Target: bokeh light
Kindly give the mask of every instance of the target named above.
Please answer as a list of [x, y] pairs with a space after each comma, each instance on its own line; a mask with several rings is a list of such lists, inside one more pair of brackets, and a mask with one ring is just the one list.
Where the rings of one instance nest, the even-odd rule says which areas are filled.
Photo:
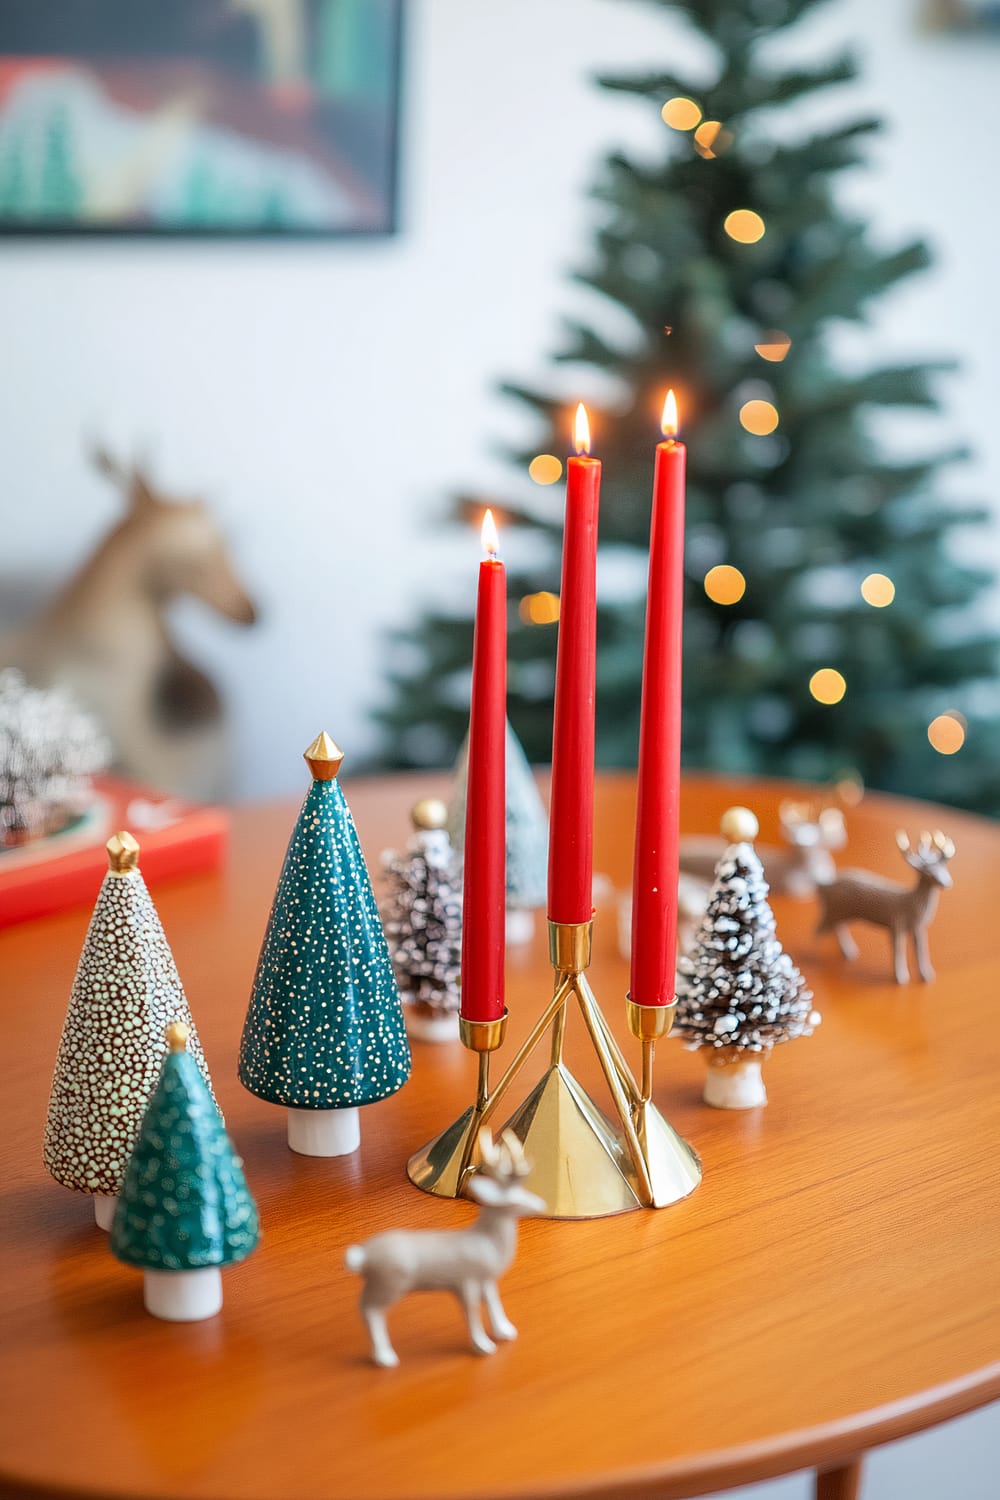
[[530, 625], [543, 625], [558, 622], [560, 610], [559, 596], [551, 592], [542, 591], [522, 597], [519, 604], [519, 615], [523, 622]]
[[866, 603], [875, 608], [883, 608], [892, 603], [895, 596], [895, 586], [889, 576], [879, 573], [873, 573], [866, 576], [860, 587], [861, 594]]
[[695, 150], [705, 159], [713, 159], [724, 152], [732, 144], [734, 137], [731, 131], [724, 129], [721, 120], [708, 120], [699, 125], [694, 134]]
[[731, 212], [724, 221], [725, 232], [735, 241], [748, 244], [758, 242], [765, 234], [765, 223], [761, 216], [752, 210], [740, 209]]
[[529, 475], [533, 481], [540, 485], [550, 485], [557, 482], [561, 478], [563, 470], [562, 462], [557, 456], [550, 454], [541, 454], [533, 458], [528, 469]]
[[721, 564], [711, 568], [704, 578], [704, 589], [709, 599], [720, 605], [733, 605], [742, 598], [746, 590], [746, 580], [740, 570], [730, 565]]
[[950, 712], [938, 716], [930, 724], [927, 732], [929, 741], [934, 750], [943, 755], [954, 754], [962, 748], [966, 735], [964, 724]]
[[770, 362], [782, 362], [790, 350], [792, 341], [789, 335], [779, 330], [770, 330], [762, 335], [760, 342], [754, 345], [755, 351], [760, 357]]
[[812, 675], [809, 682], [809, 691], [817, 702], [827, 705], [832, 705], [841, 701], [846, 691], [846, 680], [840, 672], [832, 668], [821, 668]]
[[773, 432], [778, 426], [779, 418], [777, 410], [772, 403], [762, 400], [752, 400], [747, 402], [740, 408], [739, 420], [747, 432], [760, 436], [765, 436]]
[[662, 107], [661, 114], [664, 121], [668, 126], [680, 131], [688, 131], [694, 129], [702, 118], [702, 111], [694, 101], [687, 97], [677, 96], [667, 101]]

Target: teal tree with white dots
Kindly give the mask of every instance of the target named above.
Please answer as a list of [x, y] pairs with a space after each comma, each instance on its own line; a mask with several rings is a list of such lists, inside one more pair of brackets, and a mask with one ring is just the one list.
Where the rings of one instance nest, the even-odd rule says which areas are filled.
[[213, 1315], [223, 1305], [220, 1268], [246, 1258], [258, 1243], [258, 1215], [242, 1169], [214, 1100], [187, 1045], [190, 1033], [184, 1022], [174, 1022], [165, 1029], [167, 1051], [127, 1166], [111, 1230], [111, 1250], [121, 1261], [144, 1270], [145, 1307], [156, 1316], [183, 1322]]
[[304, 754], [314, 779], [296, 823], [282, 869], [258, 963], [240, 1048], [239, 1078], [251, 1093], [288, 1109], [289, 1144], [304, 1155], [338, 1155], [354, 1149], [359, 1141], [357, 1108], [391, 1096], [408, 1080], [411, 1062], [400, 999], [369, 876], [353, 819], [336, 774], [344, 757], [329, 736], [322, 733]]

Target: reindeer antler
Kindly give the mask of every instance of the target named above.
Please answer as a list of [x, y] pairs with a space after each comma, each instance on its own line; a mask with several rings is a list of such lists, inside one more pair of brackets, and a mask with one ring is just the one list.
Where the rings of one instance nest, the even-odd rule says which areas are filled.
[[955, 848], [953, 841], [949, 838], [940, 830], [935, 830], [933, 834], [933, 844], [944, 861], [948, 861], [954, 856]]
[[486, 1128], [482, 1128], [479, 1133], [478, 1140], [478, 1150], [482, 1169], [486, 1175], [495, 1175], [500, 1165], [501, 1155], [499, 1146], [493, 1140], [491, 1132]]
[[501, 1142], [507, 1151], [511, 1174], [516, 1177], [524, 1177], [530, 1174], [531, 1168], [531, 1163], [525, 1155], [523, 1144], [512, 1130], [508, 1129], [502, 1133]]
[[138, 458], [128, 467], [118, 460], [104, 444], [96, 440], [89, 444], [90, 459], [100, 473], [122, 486], [132, 507], [136, 508], [156, 498], [147, 474], [145, 462]]
[[505, 1130], [499, 1140], [495, 1143], [488, 1129], [482, 1129], [479, 1134], [478, 1145], [481, 1173], [500, 1182], [527, 1176], [531, 1170], [531, 1164], [526, 1157], [520, 1139], [509, 1129]]
[[124, 468], [105, 445], [97, 440], [88, 442], [88, 451], [91, 461], [96, 469], [103, 475], [116, 481], [121, 482], [127, 478]]

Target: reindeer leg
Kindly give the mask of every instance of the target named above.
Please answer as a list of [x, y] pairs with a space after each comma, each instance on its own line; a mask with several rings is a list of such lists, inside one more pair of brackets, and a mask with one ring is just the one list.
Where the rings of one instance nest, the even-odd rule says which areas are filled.
[[842, 956], [847, 960], [852, 961], [857, 959], [859, 951], [847, 926], [843, 923], [837, 923], [834, 927], [834, 932]]
[[379, 1367], [394, 1367], [399, 1365], [399, 1358], [391, 1342], [387, 1329], [385, 1308], [362, 1300], [362, 1313], [367, 1326], [371, 1343], [373, 1360]]
[[892, 931], [892, 943], [894, 967], [894, 975], [896, 983], [901, 985], [909, 982], [909, 975], [905, 947], [905, 930], [894, 927]]
[[935, 972], [930, 962], [928, 936], [926, 928], [918, 927], [914, 929], [913, 938], [917, 969], [920, 979], [924, 982], [931, 982], [935, 976]]
[[483, 1355], [495, 1352], [496, 1345], [486, 1332], [482, 1320], [480, 1304], [483, 1290], [479, 1282], [466, 1281], [457, 1290], [464, 1309], [471, 1339], [475, 1350]]
[[506, 1341], [516, 1339], [517, 1330], [505, 1313], [495, 1281], [486, 1281], [483, 1286], [483, 1295], [493, 1333], [496, 1339]]

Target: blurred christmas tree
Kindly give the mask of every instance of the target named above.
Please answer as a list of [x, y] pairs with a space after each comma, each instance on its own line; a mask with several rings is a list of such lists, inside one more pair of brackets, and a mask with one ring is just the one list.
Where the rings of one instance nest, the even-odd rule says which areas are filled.
[[[603, 555], [640, 559], [647, 545], [653, 448], [665, 388], [676, 386], [689, 450], [684, 749], [685, 766], [827, 779], [852, 766], [873, 786], [985, 808], [1000, 803], [1000, 730], [988, 704], [999, 642], [977, 619], [974, 604], [992, 575], [953, 556], [952, 536], [986, 518], [983, 509], [943, 501], [934, 491], [941, 468], [965, 455], [955, 447], [900, 460], [881, 450], [871, 421], [883, 409], [936, 411], [938, 363], [850, 365], [832, 343], [844, 325], [864, 325], [877, 298], [930, 263], [923, 242], [885, 251], [833, 195], [836, 174], [859, 165], [879, 121], [865, 117], [791, 137], [786, 111], [856, 77], [849, 55], [808, 67], [782, 67], [767, 54], [819, 0], [653, 0], [685, 16], [715, 56], [707, 82], [661, 70], [599, 80], [602, 87], [640, 97], [664, 116], [663, 159], [652, 165], [611, 154], [593, 191], [604, 212], [591, 261], [576, 279], [616, 305], [632, 331], [609, 337], [603, 320], [570, 323], [556, 361], [595, 371], [619, 395], [602, 411], [591, 405], [604, 472], [601, 525]], [[407, 634], [418, 664], [393, 679], [394, 700], [382, 715], [387, 757], [401, 764], [446, 763], [466, 731], [472, 622], [436, 611]], [[509, 715], [533, 762], [549, 759], [553, 662], [562, 520], [561, 501], [509, 503], [506, 519], [535, 532], [545, 545], [535, 569], [513, 570]], [[634, 764], [638, 727], [644, 597], [638, 580], [633, 597], [602, 598], [598, 626], [598, 758], [605, 766]], [[571, 401], [508, 385], [540, 418], [538, 446], [511, 456], [543, 483], [557, 478], [568, 443]]]

